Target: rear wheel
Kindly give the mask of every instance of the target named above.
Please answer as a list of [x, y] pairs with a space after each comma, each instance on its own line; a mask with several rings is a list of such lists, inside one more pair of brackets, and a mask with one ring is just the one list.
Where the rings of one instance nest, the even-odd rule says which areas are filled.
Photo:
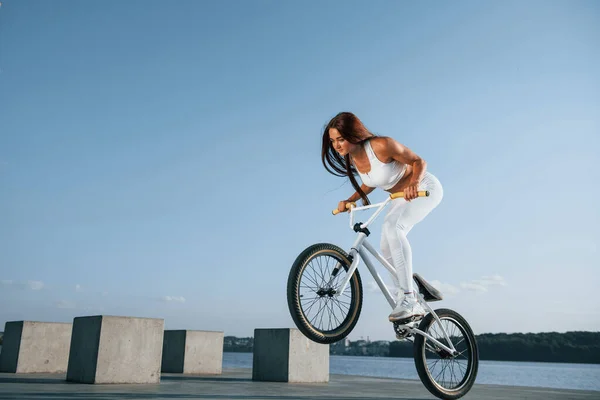
[[289, 311], [298, 329], [306, 336], [313, 341], [324, 344], [336, 342], [344, 338], [352, 331], [358, 320], [362, 305], [362, 282], [356, 269], [343, 293], [336, 296], [351, 264], [348, 255], [340, 248], [332, 244], [322, 243], [313, 245], [304, 250], [296, 259], [289, 273], [287, 291], [287, 296]]
[[454, 347], [459, 352], [455, 357], [438, 346], [432, 341], [419, 334], [415, 334], [414, 347], [414, 358], [419, 377], [428, 390], [434, 395], [442, 399], [457, 399], [465, 395], [471, 388], [475, 381], [478, 369], [478, 347], [472, 329], [464, 318], [455, 311], [448, 309], [439, 309], [435, 311], [441, 321], [441, 326], [435, 319], [432, 314], [428, 314], [420, 323], [419, 329], [449, 347], [442, 328], [446, 331]]

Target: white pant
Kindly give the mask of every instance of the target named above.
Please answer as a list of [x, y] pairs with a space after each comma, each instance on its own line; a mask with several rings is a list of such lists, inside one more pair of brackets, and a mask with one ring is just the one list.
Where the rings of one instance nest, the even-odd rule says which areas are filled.
[[383, 223], [381, 239], [381, 249], [383, 257], [396, 269], [396, 275], [392, 274], [392, 278], [398, 297], [403, 293], [409, 293], [413, 291], [412, 253], [410, 245], [407, 239], [407, 235], [414, 225], [421, 221], [427, 215], [441, 202], [443, 195], [442, 185], [436, 177], [427, 171], [419, 185], [418, 190], [428, 190], [431, 194], [427, 197], [419, 197], [409, 202], [401, 198], [393, 200]]

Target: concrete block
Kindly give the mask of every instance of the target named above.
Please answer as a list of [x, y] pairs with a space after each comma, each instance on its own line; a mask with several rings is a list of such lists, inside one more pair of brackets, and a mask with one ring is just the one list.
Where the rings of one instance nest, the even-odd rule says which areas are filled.
[[222, 370], [223, 348], [224, 332], [188, 330], [165, 330], [164, 335], [161, 371], [169, 373], [198, 374], [221, 374]]
[[67, 368], [72, 327], [71, 323], [38, 322], [32, 321], [12, 321], [5, 324], [3, 344], [0, 356], [0, 372], [21, 373], [65, 373]]
[[164, 320], [160, 319], [108, 316], [100, 316], [78, 317], [74, 319], [72, 337], [66, 379], [72, 382], [101, 384], [108, 383], [159, 383], [162, 352]]
[[319, 344], [308, 339], [299, 330], [287, 328], [283, 329], [254, 329], [254, 342], [252, 380], [259, 381], [290, 382], [315, 383], [329, 381], [329, 345]]

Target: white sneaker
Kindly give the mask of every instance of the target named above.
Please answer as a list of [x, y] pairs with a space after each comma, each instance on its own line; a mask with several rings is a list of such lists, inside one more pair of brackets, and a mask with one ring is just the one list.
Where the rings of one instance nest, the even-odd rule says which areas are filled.
[[398, 302], [396, 306], [392, 312], [389, 316], [389, 321], [394, 322], [411, 318], [425, 315], [425, 311], [414, 296], [404, 296], [403, 300]]

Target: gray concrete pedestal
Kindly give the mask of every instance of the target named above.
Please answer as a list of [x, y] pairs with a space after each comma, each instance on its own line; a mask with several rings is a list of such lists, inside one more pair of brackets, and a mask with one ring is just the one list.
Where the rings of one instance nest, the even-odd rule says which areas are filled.
[[110, 316], [75, 317], [73, 324], [73, 331], [67, 373], [67, 381], [98, 384], [105, 383], [159, 383], [163, 340], [164, 319], [158, 319], [122, 317]]
[[299, 330], [287, 328], [283, 329], [255, 329], [254, 336], [252, 379], [258, 381], [291, 382], [316, 383], [329, 381], [329, 345], [319, 344], [308, 339]]
[[21, 373], [65, 373], [67, 368], [72, 327], [72, 323], [37, 322], [31, 321], [14, 321], [5, 323], [2, 351], [0, 355], [0, 372]]
[[222, 374], [222, 369], [224, 332], [187, 330], [168, 330], [164, 332], [164, 339], [161, 371], [167, 373], [200, 374]]

